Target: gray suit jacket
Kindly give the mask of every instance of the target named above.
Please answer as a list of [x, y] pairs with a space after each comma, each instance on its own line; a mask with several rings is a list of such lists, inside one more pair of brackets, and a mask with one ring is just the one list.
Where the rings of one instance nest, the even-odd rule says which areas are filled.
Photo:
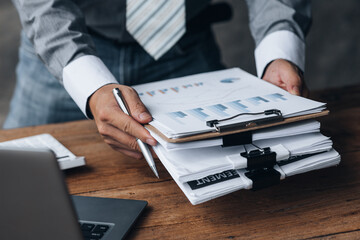
[[[89, 29], [107, 38], [118, 41], [120, 43], [134, 41], [125, 28], [125, 0], [13, 0], [14, 4], [18, 11], [22, 25], [27, 37], [32, 41], [36, 52], [45, 64], [51, 73], [60, 80], [62, 79], [62, 71], [65, 66], [73, 60], [84, 55], [96, 55], [96, 50], [87, 29]], [[257, 46], [265, 36], [275, 31], [282, 30], [287, 30], [293, 32], [302, 40], [309, 28], [311, 17], [310, 4], [309, 0], [245, 0], [248, 6], [251, 32]], [[195, 16], [209, 4], [210, 0], [186, 0], [186, 16], [188, 22]]]

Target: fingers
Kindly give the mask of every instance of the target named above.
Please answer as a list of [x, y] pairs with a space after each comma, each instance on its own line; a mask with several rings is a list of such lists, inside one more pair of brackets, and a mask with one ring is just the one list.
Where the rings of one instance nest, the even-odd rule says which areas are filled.
[[[143, 157], [136, 141], [137, 138], [146, 143], [153, 146], [157, 144], [156, 140], [152, 137], [148, 131], [143, 127], [141, 123], [145, 123], [151, 121], [152, 118], [146, 108], [142, 103], [137, 94], [136, 91], [129, 87], [116, 84], [109, 84], [97, 90], [91, 97], [89, 101], [90, 109], [94, 117], [98, 130], [105, 142], [111, 146], [114, 149], [127, 155], [138, 159]], [[128, 112], [137, 116], [136, 118], [125, 114], [120, 108], [112, 92], [115, 87], [118, 87], [122, 93], [130, 111]], [[140, 123], [137, 121], [139, 120], [143, 121]]]
[[136, 152], [140, 152], [141, 151], [136, 141], [136, 138], [124, 132], [109, 124], [104, 124], [99, 127], [98, 128], [99, 132], [103, 138], [106, 143], [112, 146], [119, 148], [125, 148], [132, 151]]
[[[119, 135], [115, 135], [117, 139], [115, 139], [110, 136], [104, 137], [104, 141], [108, 144], [114, 149], [124, 153], [124, 152], [119, 150], [124, 150], [124, 149], [133, 153], [137, 153], [135, 158], [139, 159], [144, 157], [139, 146], [137, 141], [136, 138], [135, 138], [120, 131]], [[154, 158], [157, 158], [157, 156], [153, 149], [154, 148], [149, 147], [149, 149], [151, 153]], [[125, 154], [129, 155], [126, 153], [125, 153]], [[137, 155], [137, 154], [139, 154], [141, 155]]]
[[[119, 132], [123, 132], [128, 134], [129, 135], [134, 137], [134, 139], [137, 138], [146, 143], [152, 146], [154, 146], [158, 143], [156, 141], [144, 127], [134, 119], [131, 117], [122, 112], [119, 108], [115, 108], [113, 112], [112, 113], [113, 117], [106, 122], [111, 125], [120, 131], [116, 133], [119, 134]], [[111, 134], [113, 135], [115, 139], [119, 140], [120, 134], [119, 136], [115, 134], [115, 132]]]
[[[136, 92], [129, 87], [120, 85], [108, 85], [103, 87], [96, 92], [94, 94], [95, 99], [90, 99], [90, 101], [95, 101], [96, 107], [92, 107], [91, 109], [94, 115], [95, 120], [97, 124], [100, 134], [107, 134], [107, 136], [111, 136], [115, 139], [120, 139], [115, 136], [115, 132], [106, 133], [106, 131], [110, 128], [106, 125], [110, 125], [127, 134], [136, 138], [138, 138], [142, 141], [150, 145], [154, 146], [158, 143], [156, 141], [144, 127], [135, 119], [133, 117], [126, 114], [121, 110], [114, 96], [113, 95], [112, 90], [114, 87], [118, 87], [122, 93], [128, 106], [130, 113], [134, 113], [138, 115], [144, 113], [148, 115], [148, 119], [151, 119], [151, 116], [139, 98]], [[116, 134], [120, 134], [117, 131]]]
[[287, 91], [292, 94], [297, 95], [304, 95], [304, 90], [307, 91], [307, 89], [303, 83], [303, 75], [297, 66], [290, 62], [283, 59], [277, 59], [270, 63], [267, 67], [264, 74], [263, 79]]
[[131, 115], [134, 119], [143, 124], [150, 122], [153, 119], [147, 109], [141, 101], [137, 93], [134, 89], [129, 87], [123, 86], [120, 90], [125, 99], [130, 110]]
[[302, 85], [302, 80], [295, 70], [289, 70], [288, 71], [284, 71], [283, 75], [281, 76], [286, 86], [286, 90], [290, 93], [294, 95], [300, 96], [301, 95]]
[[[140, 148], [137, 143], [136, 138], [126, 133], [121, 131], [115, 127], [110, 125], [111, 124], [103, 124], [99, 129], [99, 133], [101, 134], [103, 138], [105, 143], [106, 143], [115, 150], [120, 152], [128, 156], [138, 159], [142, 159], [143, 155]], [[154, 158], [157, 158], [157, 156], [151, 147], [150, 150]]]
[[[101, 134], [105, 142], [111, 147], [115, 150], [120, 152], [126, 155], [137, 159], [141, 159], [144, 158], [143, 153], [142, 155], [141, 150], [137, 143], [136, 138], [125, 133], [110, 125], [106, 125], [107, 130], [103, 130]], [[152, 148], [150, 148], [151, 153], [154, 158], [158, 158], [156, 154]], [[114, 134], [109, 135], [110, 132]]]
[[119, 89], [125, 100], [131, 115], [131, 117], [124, 113], [118, 108], [114, 113], [116, 116], [109, 121], [109, 123], [124, 132], [139, 139], [144, 142], [150, 145], [155, 146], [157, 142], [150, 134], [140, 123], [147, 123], [153, 119], [150, 114], [144, 105], [141, 101], [136, 91], [132, 88], [125, 86], [120, 86]]

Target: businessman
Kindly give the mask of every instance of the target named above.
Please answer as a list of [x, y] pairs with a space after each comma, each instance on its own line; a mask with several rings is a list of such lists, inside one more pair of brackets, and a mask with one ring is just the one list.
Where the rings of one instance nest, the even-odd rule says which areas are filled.
[[[154, 146], [156, 142], [141, 125], [149, 122], [152, 118], [134, 90], [127, 86], [204, 72], [222, 69], [219, 52], [210, 28], [211, 14], [206, 14], [209, 9], [210, 0], [187, 1], [183, 0], [79, 0], [34, 0], [30, 1], [12, 0], [18, 11], [23, 28], [17, 70], [17, 82], [4, 128], [10, 128], [81, 119], [85, 116], [94, 119], [105, 142], [115, 149], [131, 157], [142, 158], [135, 138]], [[251, 32], [256, 44], [255, 57], [258, 76], [296, 95], [303, 94], [305, 89], [302, 76], [304, 69], [305, 37], [310, 25], [310, 4], [308, 0], [247, 0]], [[133, 118], [129, 117], [120, 110], [110, 90], [119, 87], [127, 102]]]

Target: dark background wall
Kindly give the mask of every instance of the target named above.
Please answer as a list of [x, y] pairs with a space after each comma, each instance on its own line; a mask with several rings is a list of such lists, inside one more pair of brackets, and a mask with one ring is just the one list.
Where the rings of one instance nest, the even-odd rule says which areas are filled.
[[[312, 0], [313, 8], [313, 25], [307, 38], [306, 63], [305, 77], [308, 87], [312, 90], [337, 87], [356, 84], [360, 84], [360, 1], [356, 0], [348, 0], [344, 1], [332, 0]], [[213, 27], [222, 53], [223, 62], [229, 67], [238, 67], [255, 74], [254, 53], [254, 44], [247, 25], [248, 22], [246, 5], [244, 1], [236, 0], [227, 0], [233, 7], [234, 14], [233, 18], [230, 22], [217, 24]], [[8, 110], [8, 105], [15, 82], [15, 70], [17, 59], [17, 51], [19, 40], [20, 25], [16, 11], [9, 0], [0, 0], [0, 127], [2, 124]]]
[[[313, 17], [312, 26], [307, 38], [306, 61], [305, 74], [306, 82], [311, 90], [336, 87], [345, 85], [360, 84], [360, 1], [356, 0], [347, 0], [343, 1], [333, 0], [314, 0], [312, 3], [312, 11]], [[254, 44], [247, 26], [248, 22], [246, 5], [244, 1], [234, 0], [227, 1], [234, 7], [234, 14], [233, 18], [230, 22], [218, 24], [214, 26], [218, 42], [221, 47], [223, 55], [223, 60], [228, 67], [238, 66], [243, 69], [255, 74], [254, 58], [253, 54]]]

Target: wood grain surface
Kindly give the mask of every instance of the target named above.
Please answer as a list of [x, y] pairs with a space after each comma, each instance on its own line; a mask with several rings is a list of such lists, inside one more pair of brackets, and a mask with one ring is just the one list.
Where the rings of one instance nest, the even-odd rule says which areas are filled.
[[86, 157], [87, 166], [65, 171], [70, 193], [78, 195], [116, 198], [139, 199], [148, 201], [149, 205], [129, 235], [128, 239], [360, 239], [360, 86], [315, 92], [311, 97], [328, 103], [330, 115], [320, 119], [323, 133], [332, 137], [335, 149], [341, 153], [342, 160], [339, 166], [287, 178], [278, 185], [258, 191], [242, 190], [193, 207], [159, 161], [155, 160], [161, 179], [155, 178], [145, 160], [134, 160], [114, 151], [104, 143], [97, 132], [95, 124], [91, 121], [81, 121], [0, 131], [0, 141], [8, 140], [43, 133], [50, 133], [74, 153]]

